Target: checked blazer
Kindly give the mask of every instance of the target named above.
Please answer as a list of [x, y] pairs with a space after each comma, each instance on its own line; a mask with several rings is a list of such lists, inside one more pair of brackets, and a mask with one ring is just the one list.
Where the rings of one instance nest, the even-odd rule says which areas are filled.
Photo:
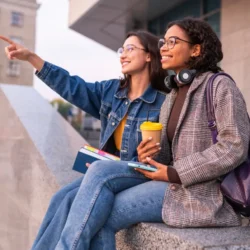
[[206, 87], [209, 78], [213, 73], [207, 72], [195, 78], [189, 89], [181, 112], [172, 143], [172, 159], [170, 156], [170, 149], [167, 136], [167, 124], [173, 104], [178, 92], [174, 89], [167, 95], [161, 109], [160, 117], [160, 121], [163, 125], [161, 144], [162, 149], [158, 157], [158, 161], [170, 167], [175, 168], [181, 180], [182, 185], [176, 184], [170, 184], [166, 191], [163, 205], [162, 214], [164, 222], [168, 225], [178, 227], [203, 227], [226, 226], [238, 226], [241, 222], [240, 217], [234, 211], [224, 198], [220, 190], [219, 177], [229, 172], [245, 160], [247, 156], [250, 133], [250, 127], [245, 102], [241, 93], [233, 81], [224, 76], [218, 76], [215, 80], [213, 86], [213, 104], [215, 111], [218, 132], [217, 143], [213, 145], [211, 133], [208, 127], [207, 113], [206, 108]]

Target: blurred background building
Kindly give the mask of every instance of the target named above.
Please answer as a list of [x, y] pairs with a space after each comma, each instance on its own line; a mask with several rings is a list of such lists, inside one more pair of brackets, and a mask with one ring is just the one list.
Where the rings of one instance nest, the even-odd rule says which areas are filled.
[[101, 123], [100, 121], [89, 114], [85, 112], [71, 104], [67, 102], [62, 99], [54, 99], [51, 103], [56, 110], [79, 132], [88, 143], [89, 144], [93, 146], [98, 148], [99, 146], [99, 139], [100, 135]]
[[[9, 38], [15, 42], [23, 45], [33, 51], [35, 51], [36, 37], [36, 18], [39, 5], [36, 0], [0, 0], [0, 34]], [[92, 146], [98, 147], [99, 139], [100, 122], [79, 109], [61, 99], [54, 99], [51, 103], [66, 120], [86, 139]], [[20, 85], [26, 85], [30, 86], [33, 85], [34, 71], [33, 67], [28, 63], [20, 61], [11, 61], [7, 59], [3, 48], [9, 44], [2, 42], [0, 44], [0, 83]]]
[[244, 0], [168, 0], [126, 0], [122, 1], [112, 0], [69, 0], [69, 27], [74, 30], [114, 50], [120, 47], [123, 42], [126, 32], [135, 29], [146, 29], [161, 37], [164, 35], [168, 22], [189, 16], [202, 18], [209, 23], [220, 38], [223, 45], [224, 58], [221, 64], [222, 68], [227, 72], [232, 75], [243, 94], [247, 103], [248, 111], [250, 111], [250, 76], [249, 72], [250, 58], [250, 0]]
[[[23, 44], [27, 47], [34, 51], [35, 47], [36, 23], [36, 16], [37, 10], [39, 6], [35, 0], [0, 0], [0, 31], [1, 35], [8, 37], [19, 44]], [[26, 63], [18, 61], [9, 61], [6, 57], [4, 51], [4, 46], [8, 45], [1, 42], [0, 47], [0, 82], [10, 84], [29, 85], [33, 85], [33, 67]]]

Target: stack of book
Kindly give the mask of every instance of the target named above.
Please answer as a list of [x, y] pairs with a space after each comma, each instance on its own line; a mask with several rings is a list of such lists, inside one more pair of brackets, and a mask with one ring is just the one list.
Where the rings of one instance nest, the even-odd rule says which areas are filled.
[[73, 170], [83, 173], [86, 173], [87, 169], [86, 163], [92, 164], [91, 163], [97, 160], [106, 160], [119, 161], [120, 159], [120, 158], [116, 156], [88, 145], [86, 145], [78, 151], [75, 162], [73, 166]]

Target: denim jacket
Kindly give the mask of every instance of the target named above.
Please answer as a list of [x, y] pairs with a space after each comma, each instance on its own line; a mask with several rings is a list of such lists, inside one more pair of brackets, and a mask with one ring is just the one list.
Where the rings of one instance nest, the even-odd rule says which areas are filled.
[[[120, 88], [120, 80], [116, 79], [92, 83], [86, 82], [78, 76], [70, 76], [66, 70], [47, 62], [46, 61], [41, 71], [35, 73], [39, 78], [51, 88], [68, 101], [101, 121], [100, 149], [104, 150], [111, 153], [115, 153], [116, 149], [113, 137], [113, 133], [125, 115], [128, 114], [126, 123], [122, 137], [122, 143], [120, 153], [121, 160], [137, 160], [137, 152], [136, 148], [142, 139], [140, 128], [141, 123], [147, 120], [147, 116], [149, 121], [158, 121], [161, 106], [166, 97], [165, 93], [160, 92], [149, 86], [142, 96], [132, 101], [129, 100], [127, 95], [128, 91], [128, 88]], [[152, 110], [152, 112], [147, 111]]]

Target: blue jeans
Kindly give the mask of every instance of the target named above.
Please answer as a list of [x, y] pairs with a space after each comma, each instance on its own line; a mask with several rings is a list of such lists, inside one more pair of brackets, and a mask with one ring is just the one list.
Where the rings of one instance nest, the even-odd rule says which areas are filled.
[[115, 238], [115, 234], [122, 229], [128, 228], [131, 226], [140, 222], [162, 222], [162, 205], [165, 191], [168, 184], [165, 182], [152, 181], [148, 181], [148, 182], [138, 185], [123, 191], [116, 195], [113, 207], [108, 219], [104, 225], [99, 231], [92, 239], [89, 249], [94, 250], [116, 250]]
[[59, 239], [66, 222], [71, 206], [83, 179], [84, 176], [67, 185], [58, 191], [52, 198], [49, 206], [38, 233], [31, 250], [39, 250], [41, 249], [54, 250]]
[[[162, 216], [161, 214], [164, 195], [168, 184], [165, 182], [151, 181], [133, 169], [127, 166], [127, 162], [121, 162], [97, 161], [92, 164], [83, 179], [80, 188], [71, 189], [70, 193], [76, 195], [70, 209], [64, 214], [56, 217], [63, 219], [59, 223], [59, 229], [57, 229], [57, 225], [54, 221], [52, 227], [56, 231], [45, 236], [47, 224], [43, 223], [44, 229], [40, 229], [41, 234], [40, 239], [45, 238], [49, 238], [46, 245], [46, 240], [43, 240], [44, 243], [43, 248], [39, 248], [39, 240], [33, 249], [54, 249], [60, 250], [79, 249], [115, 249], [115, 233], [120, 230], [128, 227], [139, 222], [162, 222]], [[61, 223], [65, 224], [62, 230]], [[57, 212], [53, 211], [54, 217]], [[52, 221], [50, 216], [45, 215]]]

